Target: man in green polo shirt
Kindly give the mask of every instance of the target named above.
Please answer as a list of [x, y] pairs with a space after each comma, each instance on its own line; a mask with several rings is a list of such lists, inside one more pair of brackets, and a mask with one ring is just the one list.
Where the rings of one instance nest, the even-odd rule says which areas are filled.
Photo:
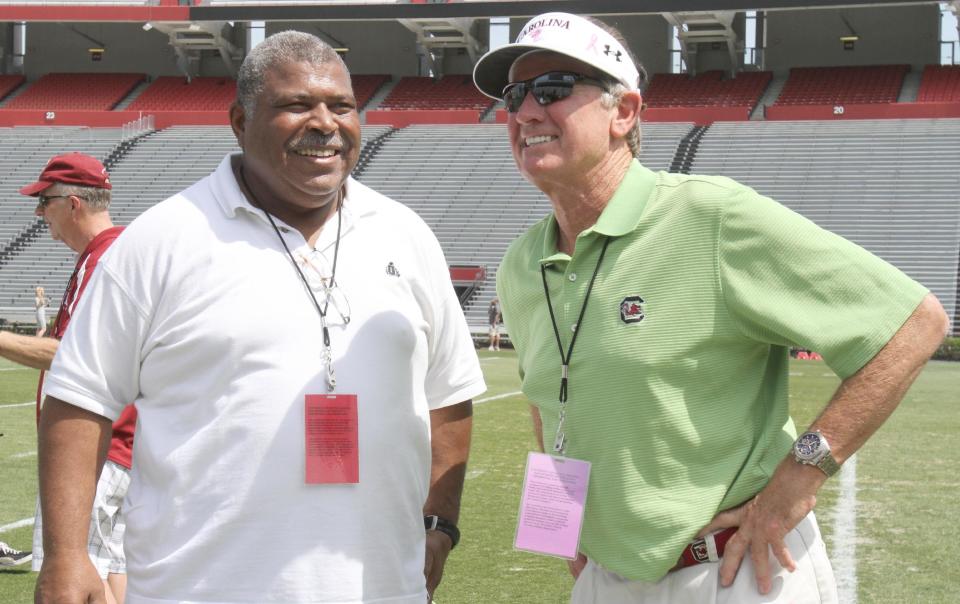
[[[532, 18], [514, 43], [487, 53], [478, 63], [473, 76], [480, 91], [507, 102], [509, 141], [520, 172], [550, 198], [554, 211], [511, 245], [499, 269], [497, 288], [509, 334], [517, 349], [522, 381], [541, 440], [550, 452], [591, 463], [579, 559], [570, 563], [577, 580], [572, 602], [836, 602], [834, 579], [812, 510], [819, 487], [887, 418], [945, 334], [948, 319], [934, 296], [894, 267], [750, 189], [726, 178], [654, 173], [638, 163], [642, 73], [619, 33], [600, 22], [560, 12]], [[818, 351], [844, 382], [799, 440], [788, 409], [788, 349], [792, 344]]]

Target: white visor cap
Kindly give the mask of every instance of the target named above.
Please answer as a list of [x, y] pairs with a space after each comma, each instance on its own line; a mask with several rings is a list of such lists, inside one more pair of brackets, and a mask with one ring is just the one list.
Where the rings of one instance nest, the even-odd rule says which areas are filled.
[[550, 51], [573, 58], [590, 65], [620, 82], [630, 90], [637, 90], [639, 85], [639, 72], [626, 49], [610, 34], [586, 19], [569, 13], [553, 12], [537, 16], [526, 23], [514, 43], [492, 50], [482, 56], [475, 66], [473, 76], [475, 85], [484, 94], [495, 99], [501, 99], [503, 89], [509, 82], [509, 71], [515, 60], [528, 52], [539, 50]]

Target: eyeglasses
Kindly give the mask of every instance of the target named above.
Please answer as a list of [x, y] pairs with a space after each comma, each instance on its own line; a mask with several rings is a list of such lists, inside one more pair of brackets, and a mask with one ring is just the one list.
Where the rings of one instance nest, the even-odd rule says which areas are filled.
[[503, 90], [502, 94], [508, 112], [513, 113], [518, 112], [528, 92], [532, 92], [535, 100], [540, 106], [546, 106], [570, 96], [576, 83], [582, 83], [606, 89], [608, 84], [600, 80], [571, 72], [549, 72], [528, 80], [509, 83]]
[[38, 205], [41, 209], [45, 209], [53, 200], [58, 199], [65, 198], [69, 198], [69, 195], [54, 195], [50, 196], [38, 195]]
[[[332, 306], [339, 316], [343, 325], [349, 324], [351, 317], [350, 303], [336, 281], [331, 282], [331, 278], [323, 276], [325, 270], [317, 265], [319, 258], [313, 258], [298, 252], [297, 259], [306, 280], [314, 294], [319, 295], [317, 302], [325, 309]], [[336, 324], [335, 320], [330, 324]]]

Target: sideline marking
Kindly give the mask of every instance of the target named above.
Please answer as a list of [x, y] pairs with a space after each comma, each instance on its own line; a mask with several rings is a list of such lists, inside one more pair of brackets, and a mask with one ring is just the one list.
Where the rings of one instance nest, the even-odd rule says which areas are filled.
[[840, 492], [834, 512], [833, 525], [833, 565], [836, 577], [839, 603], [847, 604], [856, 604], [858, 584], [856, 566], [856, 509], [857, 505], [856, 486], [856, 455], [852, 455], [841, 467], [839, 488]]
[[487, 397], [473, 401], [475, 405], [491, 401], [510, 397], [522, 394], [520, 390], [503, 394]]
[[39, 452], [35, 451], [29, 451], [27, 452], [19, 453], [9, 456], [13, 459], [17, 459], [37, 456]]
[[34, 524], [35, 520], [33, 517], [23, 519], [6, 525], [0, 526], [0, 533], [2, 533], [19, 528], [26, 526], [30, 526]]
[[35, 405], [35, 401], [30, 402], [14, 404], [6, 404], [0, 405], [0, 409], [22, 407], [26, 406]]

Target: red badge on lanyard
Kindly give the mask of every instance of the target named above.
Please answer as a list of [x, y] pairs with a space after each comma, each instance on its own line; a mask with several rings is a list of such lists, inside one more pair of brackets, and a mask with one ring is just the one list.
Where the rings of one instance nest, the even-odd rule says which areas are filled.
[[358, 421], [357, 396], [353, 394], [319, 394], [305, 396], [305, 483], [310, 484], [354, 484], [359, 482]]

